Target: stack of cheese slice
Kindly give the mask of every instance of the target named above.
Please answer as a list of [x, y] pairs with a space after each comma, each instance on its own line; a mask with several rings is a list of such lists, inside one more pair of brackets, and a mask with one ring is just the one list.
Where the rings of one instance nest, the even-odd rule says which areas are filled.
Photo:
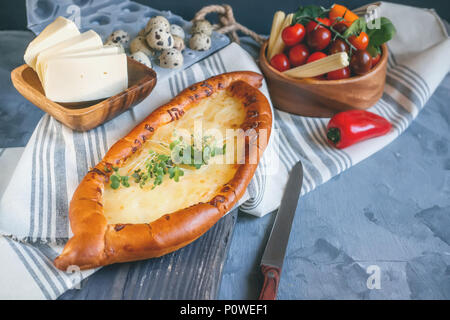
[[91, 30], [81, 34], [74, 22], [59, 16], [55, 21], [50, 24], [28, 45], [24, 57], [25, 62], [36, 71], [46, 95], [51, 101], [66, 103], [93, 101], [110, 97], [128, 88], [127, 60], [126, 55], [121, 47], [104, 46], [99, 35]]

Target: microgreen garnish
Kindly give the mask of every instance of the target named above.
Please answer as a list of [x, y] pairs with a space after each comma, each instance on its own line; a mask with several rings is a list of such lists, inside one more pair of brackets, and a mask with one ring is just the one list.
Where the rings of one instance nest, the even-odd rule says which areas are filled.
[[[197, 146], [195, 142], [192, 144], [188, 144], [184, 141], [182, 137], [179, 137], [175, 140], [169, 145], [171, 152], [171, 157], [174, 162], [195, 167], [197, 169], [201, 168], [202, 165], [207, 165], [209, 160], [214, 156], [221, 155], [225, 153], [225, 143], [222, 147], [218, 147], [216, 141], [213, 137], [209, 136], [204, 136], [201, 143], [201, 146]], [[194, 140], [192, 135], [190, 140]]]
[[129, 177], [127, 176], [121, 176], [118, 172], [118, 168], [113, 167], [113, 169], [114, 173], [110, 176], [111, 185], [110, 183], [111, 188], [116, 189], [118, 189], [120, 186], [121, 185], [125, 187], [129, 187], [130, 185], [128, 179], [129, 181]]
[[[160, 154], [150, 149], [149, 155], [144, 164], [144, 168], [136, 169], [131, 175], [132, 181], [137, 184], [142, 188], [148, 183], [152, 183], [152, 189], [161, 184], [162, 184], [165, 175], [167, 175], [176, 182], [179, 182], [180, 178], [184, 175], [184, 171], [181, 166], [183, 165], [200, 169], [203, 165], [207, 165], [209, 160], [213, 157], [225, 154], [226, 144], [218, 146], [216, 140], [210, 136], [203, 137], [199, 147], [195, 143], [191, 144], [186, 143], [182, 136], [173, 135], [177, 137], [169, 144], [170, 154]], [[111, 188], [117, 189], [121, 186], [130, 187], [129, 176], [123, 176], [119, 174], [119, 168], [112, 167], [114, 173], [110, 176]]]

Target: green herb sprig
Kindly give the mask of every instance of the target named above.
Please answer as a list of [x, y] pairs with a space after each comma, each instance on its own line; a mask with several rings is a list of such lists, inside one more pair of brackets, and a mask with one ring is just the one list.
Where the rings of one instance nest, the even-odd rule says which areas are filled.
[[119, 169], [115, 167], [112, 168], [114, 172], [110, 177], [110, 179], [111, 185], [110, 183], [111, 188], [116, 189], [118, 189], [120, 186], [121, 185], [125, 187], [129, 187], [130, 185], [128, 179], [129, 181], [129, 177], [127, 176], [121, 176], [118, 172]]
[[[143, 169], [137, 169], [130, 175], [134, 182], [142, 188], [149, 183], [152, 183], [152, 189], [161, 184], [162, 184], [165, 175], [167, 175], [176, 182], [179, 182], [180, 178], [185, 175], [181, 165], [186, 165], [194, 167], [196, 169], [200, 169], [203, 165], [207, 165], [209, 160], [213, 157], [225, 153], [226, 145], [219, 147], [216, 142], [212, 137], [208, 136], [203, 137], [200, 149], [194, 144], [188, 144], [184, 141], [182, 136], [180, 136], [169, 144], [170, 155], [156, 153], [156, 152], [150, 149], [148, 158], [145, 162]], [[121, 186], [126, 187], [130, 187], [129, 176], [123, 176], [119, 174], [118, 169], [113, 167], [114, 172], [110, 177], [110, 185], [112, 189], [117, 189]], [[200, 162], [197, 161], [200, 158]]]

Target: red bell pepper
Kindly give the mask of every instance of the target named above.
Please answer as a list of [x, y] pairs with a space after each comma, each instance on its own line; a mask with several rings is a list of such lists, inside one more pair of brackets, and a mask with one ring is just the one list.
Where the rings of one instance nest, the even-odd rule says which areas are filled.
[[384, 118], [374, 113], [363, 110], [350, 110], [348, 111], [340, 112], [331, 118], [327, 126], [327, 137], [330, 143], [340, 149], [347, 147], [361, 141], [375, 137], [381, 136], [390, 131], [392, 126], [391, 123]]

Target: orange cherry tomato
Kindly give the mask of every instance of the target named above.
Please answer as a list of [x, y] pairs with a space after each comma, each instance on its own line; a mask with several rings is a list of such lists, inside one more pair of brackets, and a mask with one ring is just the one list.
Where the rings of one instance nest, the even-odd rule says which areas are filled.
[[362, 32], [357, 36], [353, 35], [348, 38], [349, 42], [358, 50], [365, 50], [367, 47], [369, 43], [369, 39], [368, 35], [364, 32]]
[[333, 24], [339, 20], [340, 19], [345, 19], [341, 21], [349, 27], [353, 22], [359, 18], [357, 15], [344, 6], [336, 4], [334, 4], [331, 9], [329, 13], [329, 18]]

